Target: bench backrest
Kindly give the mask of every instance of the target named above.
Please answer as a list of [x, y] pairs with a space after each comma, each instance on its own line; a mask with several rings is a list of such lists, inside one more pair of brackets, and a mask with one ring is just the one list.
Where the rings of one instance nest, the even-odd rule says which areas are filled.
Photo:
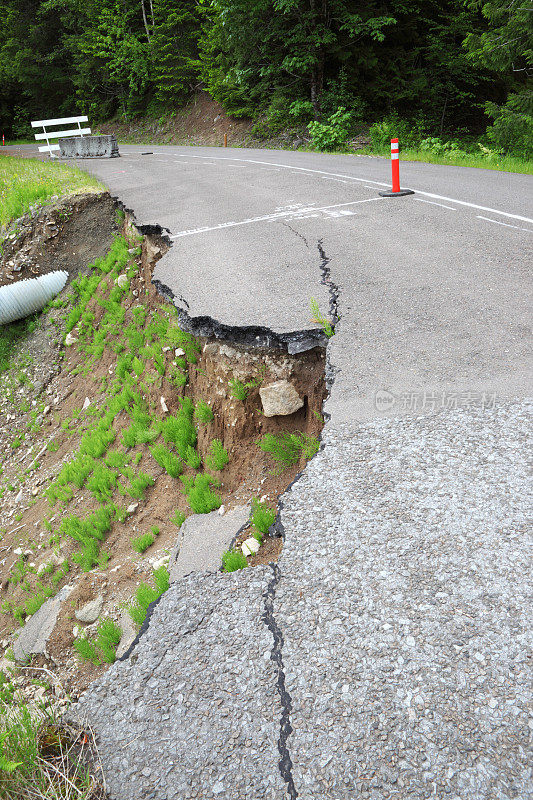
[[[81, 128], [81, 122], [88, 122], [88, 116], [80, 116], [67, 118], [32, 121], [31, 124], [32, 128], [43, 128], [43, 133], [35, 133], [35, 140], [46, 140], [46, 145], [39, 146], [39, 152], [49, 152], [50, 156], [53, 157], [53, 151], [60, 151], [60, 144], [50, 144], [50, 139], [56, 139], [65, 137], [80, 136], [91, 134], [91, 128]], [[61, 125], [68, 125], [77, 123], [78, 127], [70, 129], [50, 131], [49, 128]]]

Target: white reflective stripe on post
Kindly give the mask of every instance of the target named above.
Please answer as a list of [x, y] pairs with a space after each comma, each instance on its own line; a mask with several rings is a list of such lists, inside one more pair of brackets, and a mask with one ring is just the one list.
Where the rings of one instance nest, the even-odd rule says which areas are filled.
[[391, 141], [391, 150], [399, 149], [399, 143], [392, 143]]
[[391, 159], [394, 160], [399, 160], [399, 153], [397, 152], [391, 152]]

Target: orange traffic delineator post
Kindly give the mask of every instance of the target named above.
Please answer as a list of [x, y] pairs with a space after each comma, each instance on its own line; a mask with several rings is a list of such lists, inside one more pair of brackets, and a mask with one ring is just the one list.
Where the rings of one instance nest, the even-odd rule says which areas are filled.
[[391, 139], [391, 157], [392, 179], [392, 191], [380, 191], [379, 194], [384, 197], [393, 197], [409, 195], [414, 193], [414, 191], [409, 189], [400, 190], [399, 165], [399, 140], [396, 138]]
[[224, 136], [224, 147], [227, 147], [227, 133], [225, 133]]

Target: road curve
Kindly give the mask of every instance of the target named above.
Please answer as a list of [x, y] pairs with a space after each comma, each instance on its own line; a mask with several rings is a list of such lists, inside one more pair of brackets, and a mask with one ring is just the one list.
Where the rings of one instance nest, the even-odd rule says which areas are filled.
[[123, 146], [121, 160], [85, 163], [134, 214], [141, 226], [161, 225], [173, 245], [157, 266], [155, 278], [168, 287], [191, 326], [223, 326], [235, 336], [244, 329], [267, 331], [297, 349], [306, 346], [311, 296], [341, 318], [327, 351], [334, 376], [322, 449], [284, 499], [281, 517], [287, 539], [278, 565], [224, 577], [195, 573], [166, 592], [130, 660], [113, 666], [78, 704], [99, 733], [112, 798], [222, 798], [226, 800], [353, 800], [360, 797], [372, 800], [500, 800], [533, 797], [528, 751], [530, 736], [531, 587], [526, 548], [529, 491], [526, 464], [530, 416], [530, 281], [533, 227], [532, 180], [529, 176], [413, 163], [402, 164], [402, 183], [416, 194], [401, 198], [380, 198], [377, 190], [388, 184], [389, 164], [381, 159], [233, 149]]

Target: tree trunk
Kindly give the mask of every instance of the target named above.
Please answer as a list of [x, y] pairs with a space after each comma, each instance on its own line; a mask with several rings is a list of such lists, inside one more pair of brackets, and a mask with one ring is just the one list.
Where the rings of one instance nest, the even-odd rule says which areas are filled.
[[141, 0], [141, 4], [143, 20], [146, 33], [149, 45], [151, 43], [149, 30], [147, 22], [146, 12], [145, 9], [144, 0]]

